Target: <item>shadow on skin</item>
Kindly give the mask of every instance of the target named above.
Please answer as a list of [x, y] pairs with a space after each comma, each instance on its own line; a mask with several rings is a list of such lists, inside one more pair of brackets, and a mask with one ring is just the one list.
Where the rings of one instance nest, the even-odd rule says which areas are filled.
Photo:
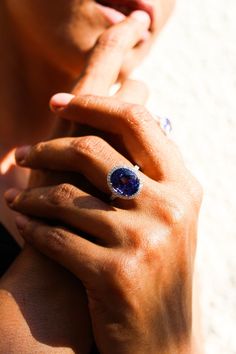
[[[20, 311], [22, 324], [15, 331], [15, 326], [11, 329], [20, 342], [22, 336], [20, 328], [23, 327], [22, 334], [27, 333], [29, 331], [35, 342], [57, 348], [68, 348], [68, 353], [71, 353], [71, 349], [76, 353], [84, 354], [89, 352], [92, 341], [92, 336], [86, 295], [83, 286], [75, 277], [62, 267], [57, 265], [52, 261], [45, 257], [42, 264], [42, 255], [27, 246], [24, 251], [24, 258], [21, 254], [1, 282], [1, 289], [6, 290], [16, 305], [16, 311]], [[183, 277], [180, 272], [176, 272], [171, 286], [163, 287], [163, 291], [159, 293], [158, 303], [160, 304], [160, 310], [153, 315], [153, 321], [152, 328], [156, 328], [156, 343], [160, 351], [169, 353], [174, 348], [181, 348], [191, 340], [191, 312], [188, 305], [189, 301], [191, 302], [191, 295], [189, 292], [188, 279], [184, 284]], [[34, 263], [32, 264], [28, 257], [34, 253]], [[27, 343], [31, 344], [32, 338], [26, 338]], [[23, 285], [19, 290], [19, 282]], [[51, 353], [49, 349], [46, 353]]]
[[[93, 339], [86, 296], [83, 286], [80, 281], [65, 269], [34, 250], [30, 246], [26, 246], [9, 270], [1, 280], [0, 291], [0, 298], [5, 298], [4, 304], [11, 303], [11, 313], [6, 316], [9, 320], [9, 325], [7, 329], [7, 338], [12, 338], [11, 342], [16, 343], [14, 346], [23, 350], [17, 349], [19, 353], [40, 353], [44, 352], [51, 353], [68, 353], [73, 352], [83, 354], [89, 353]], [[33, 263], [31, 257], [34, 256]], [[26, 348], [23, 343], [27, 343]]]
[[[38, 273], [38, 281], [32, 283], [28, 268], [20, 275], [22, 283], [25, 285], [24, 291], [18, 289], [14, 283], [14, 276], [17, 271], [17, 267], [21, 257], [21, 255], [11, 269], [8, 277], [9, 279], [2, 288], [11, 294], [21, 313], [33, 339], [40, 343], [56, 348], [68, 348], [68, 353], [71, 353], [71, 349], [76, 353], [89, 353], [88, 344], [88, 337], [91, 345], [92, 339], [87, 304], [86, 295], [80, 282], [74, 276], [70, 274], [62, 267], [56, 265], [56, 274], [60, 276], [55, 276], [55, 263], [45, 258], [45, 267], [35, 265], [30, 271]], [[191, 340], [191, 314], [186, 311], [186, 298], [187, 286], [183, 284], [182, 277], [177, 274], [175, 281], [170, 288], [163, 289], [159, 303], [163, 305], [160, 310], [153, 319], [153, 328], [156, 328], [157, 334], [157, 346], [161, 352], [174, 352], [174, 348], [181, 348]], [[20, 333], [14, 329], [16, 336]], [[45, 272], [47, 272], [47, 277], [45, 278]], [[12, 279], [9, 275], [13, 274]]]

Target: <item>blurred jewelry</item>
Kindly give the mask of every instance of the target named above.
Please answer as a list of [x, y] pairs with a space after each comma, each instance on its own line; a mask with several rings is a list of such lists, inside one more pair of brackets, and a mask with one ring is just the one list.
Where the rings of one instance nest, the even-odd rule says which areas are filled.
[[110, 199], [113, 200], [118, 197], [124, 199], [132, 199], [136, 197], [140, 193], [142, 186], [142, 182], [139, 176], [139, 168], [136, 164], [134, 167], [122, 166], [116, 166], [108, 173], [107, 178], [107, 183], [110, 190], [112, 194]]
[[162, 130], [166, 136], [169, 136], [172, 131], [172, 126], [171, 122], [169, 118], [165, 117], [156, 116], [158, 120], [159, 125]]
[[170, 119], [166, 117], [161, 117], [156, 114], [153, 114], [155, 120], [156, 120], [164, 134], [168, 136], [172, 131], [172, 125]]

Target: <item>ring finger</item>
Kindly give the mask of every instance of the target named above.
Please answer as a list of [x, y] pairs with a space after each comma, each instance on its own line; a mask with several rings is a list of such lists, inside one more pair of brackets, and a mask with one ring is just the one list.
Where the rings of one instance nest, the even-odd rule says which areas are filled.
[[[80, 173], [99, 190], [109, 195], [112, 194], [107, 184], [107, 175], [116, 166], [132, 166], [129, 160], [128, 160], [118, 152], [105, 141], [99, 137], [95, 136], [82, 136], [84, 137], [72, 138], [65, 138], [55, 139], [47, 142], [43, 142], [31, 147], [24, 147], [16, 150], [16, 160], [19, 165], [36, 169], [45, 169], [61, 171], [77, 172]], [[145, 181], [145, 186], [150, 185], [150, 179], [146, 176], [142, 174], [142, 180]], [[120, 207], [123, 203], [119, 203]]]

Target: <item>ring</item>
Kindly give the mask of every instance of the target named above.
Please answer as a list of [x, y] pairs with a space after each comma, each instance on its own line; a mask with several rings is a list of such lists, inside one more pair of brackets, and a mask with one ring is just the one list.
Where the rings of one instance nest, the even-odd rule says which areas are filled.
[[116, 166], [108, 173], [107, 178], [107, 183], [110, 190], [112, 194], [110, 198], [112, 201], [116, 198], [127, 199], [132, 199], [136, 197], [140, 193], [142, 186], [142, 182], [138, 174], [139, 168], [137, 165], [133, 167], [121, 166]]
[[172, 126], [171, 121], [170, 119], [166, 117], [162, 117], [158, 115], [155, 115], [155, 116], [157, 119], [159, 125], [161, 129], [166, 136], [169, 136], [173, 129]]

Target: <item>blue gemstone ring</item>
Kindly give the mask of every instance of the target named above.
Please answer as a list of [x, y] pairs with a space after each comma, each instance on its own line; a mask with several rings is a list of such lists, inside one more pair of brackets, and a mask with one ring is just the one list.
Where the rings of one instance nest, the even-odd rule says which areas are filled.
[[132, 199], [136, 197], [140, 192], [142, 187], [142, 183], [138, 174], [139, 167], [137, 166], [132, 167], [122, 166], [116, 166], [108, 173], [107, 178], [107, 183], [110, 190], [112, 194], [111, 197], [111, 201], [118, 197], [124, 199]]

